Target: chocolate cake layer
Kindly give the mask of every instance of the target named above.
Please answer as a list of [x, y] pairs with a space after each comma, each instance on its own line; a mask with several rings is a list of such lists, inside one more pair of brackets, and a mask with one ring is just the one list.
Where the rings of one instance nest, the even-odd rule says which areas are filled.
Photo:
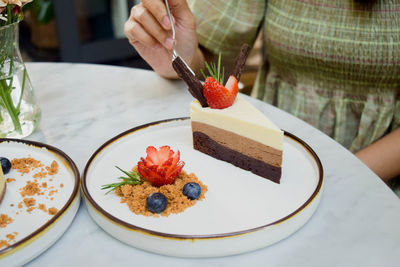
[[276, 167], [257, 159], [250, 157], [239, 152], [224, 146], [215, 141], [205, 134], [201, 132], [193, 131], [193, 140], [194, 148], [215, 158], [231, 163], [236, 166], [245, 170], [250, 171], [260, 176], [268, 179], [276, 183], [280, 183], [281, 173], [281, 167]]
[[265, 145], [261, 143], [226, 130], [219, 128], [200, 122], [192, 121], [192, 132], [201, 132], [203, 133], [216, 142], [232, 150], [236, 151], [249, 157], [254, 158], [269, 164], [276, 167], [281, 167], [282, 161], [282, 151]]

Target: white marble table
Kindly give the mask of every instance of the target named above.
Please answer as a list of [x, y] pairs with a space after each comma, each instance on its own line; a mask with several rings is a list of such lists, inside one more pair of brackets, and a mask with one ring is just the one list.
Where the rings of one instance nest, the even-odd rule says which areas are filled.
[[[400, 200], [388, 187], [353, 155], [324, 134], [290, 115], [260, 101], [251, 99], [252, 103], [274, 120], [283, 129], [295, 134], [310, 144], [319, 156], [323, 164], [325, 172], [325, 187], [319, 207], [308, 223], [298, 231], [286, 239], [266, 248], [249, 253], [230, 257], [202, 259], [187, 259], [162, 256], [142, 251], [126, 245], [107, 234], [91, 219], [83, 202], [72, 224], [66, 232], [54, 245], [28, 264], [30, 266], [228, 266], [400, 266]], [[74, 160], [81, 173], [89, 157], [99, 146], [112, 137], [128, 129], [148, 122], [171, 118], [189, 116], [189, 103], [192, 99], [183, 82], [166, 80], [149, 71], [99, 65], [52, 63], [28, 63], [27, 67], [42, 110], [42, 119], [38, 130], [29, 139], [46, 143], [60, 148]]]

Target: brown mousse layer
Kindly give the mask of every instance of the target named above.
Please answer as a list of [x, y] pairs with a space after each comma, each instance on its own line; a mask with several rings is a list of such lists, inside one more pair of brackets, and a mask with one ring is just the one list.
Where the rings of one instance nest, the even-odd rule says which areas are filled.
[[221, 145], [245, 155], [251, 158], [254, 158], [276, 167], [281, 167], [282, 163], [282, 151], [263, 144], [254, 140], [247, 138], [229, 131], [206, 124], [200, 122], [192, 121], [192, 132], [201, 132], [205, 134], [210, 138]]
[[207, 135], [201, 132], [193, 131], [193, 140], [194, 148], [217, 159], [219, 159], [230, 163], [242, 169], [250, 171], [255, 174], [268, 179], [276, 183], [280, 183], [281, 173], [281, 167], [273, 166], [263, 161], [250, 157], [232, 149], [220, 144], [211, 138]]

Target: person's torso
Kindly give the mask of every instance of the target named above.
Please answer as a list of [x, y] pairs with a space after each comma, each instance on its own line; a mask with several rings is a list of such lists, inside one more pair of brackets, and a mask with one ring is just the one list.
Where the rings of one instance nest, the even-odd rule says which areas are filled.
[[[400, 92], [400, 1], [357, 1], [347, 0], [343, 1], [291, 0], [268, 0], [264, 29], [267, 57], [270, 67], [269, 87], [280, 91], [269, 101], [307, 121], [330, 135], [346, 146], [355, 149], [362, 147], [381, 136], [384, 132], [371, 128], [373, 126], [388, 129], [394, 118], [396, 102]], [[368, 121], [362, 122], [362, 116], [370, 116]], [[374, 109], [375, 104], [377, 108], [375, 115], [367, 109]], [[357, 145], [351, 142], [359, 137]], [[365, 132], [370, 126], [372, 133]], [[346, 128], [354, 128], [349, 132]], [[297, 94], [297, 98], [290, 95]]]

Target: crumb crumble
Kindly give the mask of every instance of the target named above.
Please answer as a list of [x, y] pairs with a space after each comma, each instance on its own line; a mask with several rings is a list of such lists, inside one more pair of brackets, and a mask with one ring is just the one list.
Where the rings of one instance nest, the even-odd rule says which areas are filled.
[[57, 162], [53, 160], [53, 161], [50, 166], [51, 167], [46, 166], [46, 170], [47, 170], [49, 175], [53, 175], [57, 173], [58, 173], [58, 167], [59, 167]]
[[[115, 191], [116, 194], [121, 197], [121, 203], [126, 203], [131, 211], [137, 214], [156, 217], [163, 216], [168, 216], [171, 214], [177, 214], [196, 204], [197, 200], [190, 200], [181, 192], [185, 184], [191, 182], [195, 182], [199, 184], [202, 192], [198, 200], [201, 200], [205, 198], [205, 194], [208, 190], [206, 185], [201, 182], [194, 173], [187, 174], [183, 169], [175, 180], [173, 184], [156, 187], [146, 180], [140, 185], [125, 185], [118, 187]], [[146, 200], [149, 195], [156, 192], [159, 192], [165, 195], [168, 201], [168, 204], [165, 210], [159, 214], [155, 214], [146, 209]], [[133, 170], [133, 172], [137, 170], [136, 165]]]
[[32, 169], [41, 167], [44, 165], [38, 160], [36, 160], [30, 157], [28, 158], [24, 158], [16, 159], [18, 158], [11, 160], [11, 162], [12, 168], [15, 169], [23, 175], [30, 172], [31, 170]]
[[54, 207], [48, 209], [48, 213], [51, 215], [55, 215], [58, 211], [58, 209]]
[[9, 224], [13, 222], [13, 219], [6, 214], [0, 214], [0, 228], [4, 228]]
[[38, 195], [41, 193], [40, 186], [37, 182], [35, 182], [27, 181], [26, 186], [20, 189], [21, 191], [20, 193], [22, 197], [28, 196], [32, 196], [36, 194]]
[[23, 200], [26, 207], [30, 207], [35, 205], [36, 201], [34, 198], [27, 198], [23, 199]]

